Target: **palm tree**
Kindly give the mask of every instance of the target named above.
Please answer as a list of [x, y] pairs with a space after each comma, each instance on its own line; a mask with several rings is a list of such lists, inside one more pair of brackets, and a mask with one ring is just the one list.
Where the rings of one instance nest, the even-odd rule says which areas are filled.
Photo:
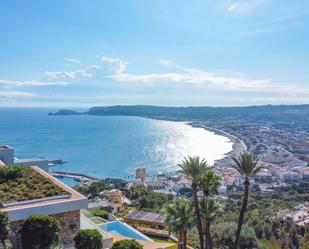
[[197, 192], [198, 182], [201, 176], [206, 170], [207, 164], [205, 160], [200, 160], [200, 158], [198, 157], [187, 157], [189, 158], [185, 158], [179, 166], [181, 168], [181, 172], [190, 177], [192, 181], [191, 185], [192, 189], [193, 202], [194, 204], [197, 223], [197, 224], [199, 235], [200, 248], [203, 249], [204, 247], [203, 230], [200, 212], [198, 200], [197, 196]]
[[191, 229], [194, 225], [194, 214], [191, 203], [184, 199], [179, 198], [175, 199], [173, 203], [167, 206], [166, 211], [166, 221], [171, 227], [174, 232], [177, 233], [179, 237], [178, 242], [178, 249], [186, 249], [187, 247], [187, 231]]
[[[204, 199], [200, 201], [200, 203], [201, 215], [203, 219], [203, 226], [206, 236], [206, 225], [207, 221], [206, 220], [206, 216], [208, 219], [208, 231], [210, 231], [209, 225], [215, 224], [214, 223], [216, 219], [222, 212], [222, 207], [219, 202], [213, 199], [209, 199], [208, 204], [207, 211], [206, 210], [206, 204]], [[210, 237], [209, 242], [211, 243], [207, 245], [207, 239], [209, 238], [206, 238], [206, 246], [210, 246], [211, 249], [213, 246], [212, 241], [213, 243], [212, 236], [210, 233]], [[206, 211], [207, 212], [207, 216], [206, 213]]]
[[246, 152], [247, 153], [244, 153], [240, 156], [236, 158], [235, 156], [233, 159], [235, 163], [236, 164], [232, 166], [244, 179], [243, 183], [244, 187], [244, 195], [242, 205], [239, 216], [237, 229], [235, 241], [235, 248], [237, 249], [241, 231], [248, 202], [250, 179], [252, 177], [256, 175], [260, 170], [264, 168], [264, 165], [260, 164], [259, 165], [259, 160], [252, 155]]
[[212, 241], [210, 229], [211, 222], [214, 217], [215, 212], [215, 203], [211, 200], [209, 199], [211, 195], [217, 194], [220, 183], [220, 177], [216, 176], [212, 170], [208, 169], [205, 173], [203, 173], [199, 180], [199, 185], [203, 192], [204, 198], [201, 205], [202, 209], [202, 216], [203, 214], [205, 220], [204, 227], [206, 249], [212, 249]]

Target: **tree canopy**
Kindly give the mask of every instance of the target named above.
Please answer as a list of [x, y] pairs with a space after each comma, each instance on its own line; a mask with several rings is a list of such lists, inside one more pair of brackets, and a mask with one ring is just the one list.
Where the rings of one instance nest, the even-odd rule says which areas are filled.
[[143, 246], [140, 244], [135, 240], [119, 240], [121, 241], [117, 241], [113, 244], [112, 249], [143, 249]]
[[80, 230], [74, 239], [76, 249], [101, 249], [103, 245], [102, 239], [103, 237], [101, 233], [98, 230], [94, 229], [86, 229], [84, 230]]
[[47, 249], [54, 245], [58, 244], [60, 240], [60, 233], [61, 229], [59, 221], [55, 218], [51, 216], [45, 215], [33, 215], [28, 217], [25, 221], [21, 229], [21, 238], [22, 244], [24, 249], [31, 249], [35, 248], [42, 249]]

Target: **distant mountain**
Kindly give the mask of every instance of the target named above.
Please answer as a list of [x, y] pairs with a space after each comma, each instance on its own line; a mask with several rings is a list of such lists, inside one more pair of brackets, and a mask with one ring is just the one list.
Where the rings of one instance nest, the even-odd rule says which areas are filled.
[[135, 116], [158, 119], [184, 121], [226, 121], [231, 119], [235, 120], [240, 120], [264, 122], [295, 123], [302, 122], [309, 123], [309, 105], [270, 105], [260, 106], [238, 107], [211, 107], [207, 106], [195, 107], [173, 107], [151, 106], [146, 105], [124, 106], [115, 106], [93, 107], [85, 112], [77, 112], [70, 110], [61, 110], [55, 113], [51, 113], [51, 115], [75, 115], [80, 114], [89, 115], [116, 116]]

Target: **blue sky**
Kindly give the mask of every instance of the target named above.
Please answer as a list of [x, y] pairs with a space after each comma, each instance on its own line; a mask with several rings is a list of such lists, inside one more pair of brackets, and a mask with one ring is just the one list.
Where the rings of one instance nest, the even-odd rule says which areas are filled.
[[19, 1], [11, 0], [0, 2], [0, 106], [71, 107], [86, 107], [96, 105], [135, 104], [146, 104], [176, 106], [198, 105], [235, 106], [270, 104], [294, 104], [309, 103], [309, 0], [190, 0], [87, 0]]

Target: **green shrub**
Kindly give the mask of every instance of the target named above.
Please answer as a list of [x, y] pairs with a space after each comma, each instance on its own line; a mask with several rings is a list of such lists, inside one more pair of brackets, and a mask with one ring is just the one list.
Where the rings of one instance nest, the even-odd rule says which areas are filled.
[[59, 221], [55, 218], [47, 215], [32, 215], [27, 218], [24, 223], [21, 229], [21, 238], [23, 249], [31, 249], [36, 248], [41, 249], [45, 249], [53, 247], [55, 245], [59, 244], [60, 240], [60, 233], [61, 229]]
[[1, 212], [0, 215], [0, 238], [5, 238], [7, 237], [10, 230], [9, 223], [9, 221], [7, 213], [3, 212]]
[[98, 231], [94, 229], [87, 229], [83, 230], [80, 230], [74, 239], [76, 249], [101, 249], [103, 245], [102, 240], [102, 234]]
[[111, 185], [105, 183], [101, 181], [96, 181], [87, 186], [76, 186], [75, 189], [79, 192], [85, 195], [90, 195], [94, 196], [105, 190], [111, 189]]
[[112, 249], [143, 249], [143, 246], [140, 244], [135, 240], [120, 240], [122, 241], [118, 241], [113, 244]]
[[253, 228], [258, 239], [261, 239], [262, 238], [264, 233], [264, 229], [263, 229], [264, 227], [259, 223], [254, 226], [253, 227]]
[[10, 180], [14, 180], [22, 176], [24, 171], [24, 168], [21, 166], [11, 165], [7, 165], [9, 166], [1, 166], [0, 169], [0, 183], [2, 183]]
[[12, 245], [10, 241], [7, 239], [6, 240], [2, 240], [2, 242], [0, 239], [0, 249], [12, 249]]
[[[217, 225], [212, 229], [214, 244], [216, 248], [233, 248], [234, 246], [235, 236], [237, 228], [237, 224], [235, 223], [222, 223], [218, 225]], [[243, 225], [241, 232], [239, 243], [239, 249], [258, 249], [262, 248], [255, 234], [254, 230], [246, 225]]]
[[187, 236], [188, 244], [194, 248], [195, 249], [200, 249], [199, 239], [198, 232], [195, 228], [193, 229], [192, 230], [188, 232]]
[[11, 243], [10, 242], [7, 238], [8, 235], [10, 230], [9, 221], [7, 213], [3, 213], [5, 212], [1, 213], [0, 214], [0, 249], [11, 249], [12, 247]]
[[271, 234], [271, 229], [270, 225], [266, 224], [264, 226], [264, 235], [266, 240], [270, 240], [271, 238], [272, 232]]
[[309, 242], [305, 242], [301, 245], [300, 249], [309, 249]]
[[107, 211], [103, 210], [93, 210], [89, 212], [92, 214], [92, 215], [100, 217], [106, 220], [108, 220], [109, 216], [109, 213]]
[[131, 187], [128, 192], [128, 197], [133, 200], [137, 200], [139, 198], [144, 196], [148, 194], [149, 190], [146, 188], [142, 186], [133, 186], [135, 187]]
[[[7, 180], [4, 182], [0, 183], [0, 200], [4, 203], [16, 202], [20, 201], [29, 200], [46, 197], [63, 195], [68, 194], [65, 190], [55, 185], [49, 180], [42, 175], [29, 167], [8, 166], [13, 169], [17, 168], [22, 170], [20, 174], [16, 179], [8, 179], [19, 173], [12, 173], [16, 170], [8, 170], [13, 172], [6, 174]], [[0, 176], [0, 181], [4, 179]], [[2, 177], [4, 176], [3, 171], [2, 173]], [[9, 167], [6, 166], [2, 168]]]

